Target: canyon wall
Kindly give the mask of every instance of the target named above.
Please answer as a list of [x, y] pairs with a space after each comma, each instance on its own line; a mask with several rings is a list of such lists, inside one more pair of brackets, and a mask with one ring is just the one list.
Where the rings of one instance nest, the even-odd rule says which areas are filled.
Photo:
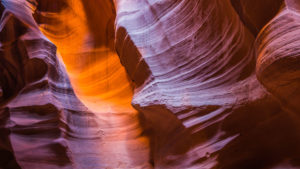
[[77, 168], [134, 168], [181, 169], [185, 168], [206, 169], [229, 169], [300, 168], [300, 103], [300, 49], [298, 44], [300, 40], [300, 3], [296, 0], [113, 0], [2, 0], [0, 8], [1, 17], [0, 26], [0, 115], [1, 121], [0, 158], [0, 168]]

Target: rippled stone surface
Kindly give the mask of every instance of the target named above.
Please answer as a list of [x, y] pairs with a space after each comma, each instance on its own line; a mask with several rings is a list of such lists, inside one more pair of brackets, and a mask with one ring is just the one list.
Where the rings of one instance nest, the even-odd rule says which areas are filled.
[[[83, 42], [79, 41], [88, 37], [84, 33], [82, 37], [74, 35], [77, 39], [62, 39], [61, 43], [67, 43], [60, 47], [60, 41], [55, 41], [57, 33], [48, 31], [54, 35], [51, 43], [40, 30], [43, 30], [47, 36], [46, 26], [38, 25], [39, 21], [33, 20], [32, 12], [45, 12], [41, 6], [37, 6], [26, 1], [8, 1], [1, 2], [5, 9], [2, 14], [1, 27], [1, 61], [3, 98], [1, 105], [2, 129], [5, 135], [3, 154], [5, 158], [0, 167], [7, 167], [12, 165], [30, 169], [35, 168], [98, 168], [150, 168], [148, 150], [148, 139], [142, 135], [142, 130], [140, 126], [137, 111], [130, 107], [130, 103], [132, 90], [126, 77], [125, 70], [121, 65], [116, 54], [104, 47], [97, 48], [92, 45], [82, 49]], [[69, 80], [69, 76], [75, 87], [79, 100], [73, 90]], [[86, 27], [86, 23], [82, 23], [80, 30]], [[68, 75], [63, 60], [67, 66]], [[68, 51], [70, 47], [75, 50]], [[67, 23], [66, 26], [74, 26]], [[83, 61], [87, 62], [80, 62], [81, 56]], [[43, 17], [47, 18], [47, 13]], [[54, 26], [49, 23], [49, 27]], [[57, 43], [55, 47], [53, 42]]]
[[[300, 112], [295, 103], [299, 101], [299, 64], [297, 51], [296, 32], [300, 30], [296, 26], [298, 14], [289, 10], [289, 1], [249, 1], [245, 0], [237, 1], [222, 0], [176, 1], [138, 1], [116, 0], [117, 17], [116, 21], [117, 33], [116, 47], [122, 63], [137, 86], [133, 99], [133, 105], [144, 114], [151, 142], [151, 150], [154, 163], [156, 168], [267, 168], [285, 165], [296, 165], [299, 157], [298, 144], [299, 118], [296, 114]], [[293, 16], [286, 19], [282, 17], [286, 12]], [[294, 1], [291, 6], [296, 7], [298, 2]]]
[[300, 168], [300, 124], [299, 113], [300, 94], [299, 25], [300, 3], [296, 0], [117, 0], [2, 0], [0, 8], [1, 15], [0, 28], [0, 141], [0, 168], [97, 168], [160, 168], [231, 169]]

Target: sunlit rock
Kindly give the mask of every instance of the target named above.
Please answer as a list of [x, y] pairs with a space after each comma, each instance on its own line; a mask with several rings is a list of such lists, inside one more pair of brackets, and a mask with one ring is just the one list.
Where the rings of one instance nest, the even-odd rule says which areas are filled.
[[133, 168], [182, 169], [186, 168], [205, 169], [231, 169], [300, 168], [300, 152], [300, 96], [299, 23], [300, 3], [296, 0], [107, 0], [1, 0], [0, 8], [0, 168], [49, 169], [63, 168], [86, 169], [118, 168], [123, 169]]

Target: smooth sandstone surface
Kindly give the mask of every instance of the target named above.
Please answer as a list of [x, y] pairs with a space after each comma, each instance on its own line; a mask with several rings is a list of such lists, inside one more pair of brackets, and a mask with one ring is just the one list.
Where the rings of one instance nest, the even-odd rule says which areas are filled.
[[300, 168], [300, 47], [300, 2], [295, 0], [102, 0], [2, 0], [0, 6], [0, 144], [0, 168], [48, 169], [63, 168], [86, 169], [127, 168], [140, 169], [152, 168], [163, 169], [275, 169]]
[[[125, 71], [118, 60], [118, 56], [105, 47], [91, 48], [86, 47], [84, 51], [79, 50], [83, 42], [79, 43], [82, 37], [74, 35], [75, 39], [65, 39], [60, 43], [68, 43], [61, 47], [59, 41], [56, 46], [51, 42], [55, 42], [55, 36], [51, 41], [41, 32], [46, 30], [34, 20], [32, 13], [41, 7], [25, 1], [3, 1], [4, 10], [1, 25], [3, 36], [1, 43], [1, 55], [4, 78], [4, 96], [8, 95], [4, 101], [9, 100], [1, 106], [1, 114], [5, 115], [3, 127], [7, 134], [6, 138], [9, 146], [3, 147], [12, 157], [4, 162], [3, 167], [11, 165], [9, 161], [14, 161], [14, 165], [24, 168], [50, 168], [149, 168], [148, 157], [148, 139], [141, 134], [142, 130], [139, 124], [137, 112], [130, 106], [130, 95], [132, 91], [126, 77]], [[77, 57], [90, 57], [85, 59], [96, 60], [80, 67], [83, 62], [78, 61]], [[80, 100], [75, 95], [68, 77], [69, 77], [76, 87]], [[66, 74], [66, 69], [63, 63], [64, 58], [68, 70], [70, 75]], [[69, 66], [75, 66], [78, 71], [74, 73]], [[68, 47], [75, 50], [68, 53]], [[87, 24], [83, 23], [81, 29]], [[70, 64], [65, 58], [70, 59]], [[18, 10], [14, 9], [19, 6]]]

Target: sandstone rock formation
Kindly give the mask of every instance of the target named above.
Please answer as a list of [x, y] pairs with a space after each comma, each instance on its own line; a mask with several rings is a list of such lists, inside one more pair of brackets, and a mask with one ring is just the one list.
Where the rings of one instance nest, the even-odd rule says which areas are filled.
[[142, 168], [181, 169], [185, 168], [206, 169], [229, 169], [300, 168], [300, 91], [300, 41], [300, 1], [294, 0], [125, 0], [2, 0], [0, 8], [0, 117], [1, 121], [0, 158], [0, 168], [23, 168], [27, 169], [52, 168]]
[[[101, 102], [89, 105], [89, 100], [82, 97], [82, 102], [76, 97], [71, 86], [62, 61], [56, 51], [56, 47], [41, 32], [32, 15], [35, 5], [25, 1], [1, 1], [5, 9], [2, 14], [1, 27], [1, 68], [3, 76], [1, 83], [4, 99], [1, 103], [2, 129], [5, 134], [6, 144], [3, 148], [5, 158], [9, 153], [10, 159], [4, 159], [2, 167], [7, 168], [15, 168], [10, 165], [19, 166], [23, 168], [108, 168], [142, 168], [148, 166], [148, 154], [147, 139], [141, 135], [138, 118], [133, 108], [127, 108], [127, 102], [131, 92], [123, 70], [117, 70], [122, 67], [113, 67], [121, 64], [115, 60], [116, 55], [109, 55], [111, 58], [100, 58], [98, 63], [108, 67], [98, 70], [101, 74], [94, 77], [92, 69], [87, 71], [87, 75], [82, 75], [83, 81], [88, 89], [93, 89], [97, 92], [86, 90], [79, 90], [94, 94], [92, 99]], [[83, 55], [92, 57], [95, 52], [110, 54], [106, 49], [99, 49], [85, 55], [86, 51], [82, 51]], [[103, 98], [98, 97], [101, 88], [108, 93]], [[97, 88], [88, 85], [91, 79], [95, 80]], [[74, 50], [73, 58], [78, 55], [75, 50], [81, 46], [71, 46]], [[105, 59], [114, 61], [112, 65], [105, 65]], [[124, 99], [118, 102], [118, 98], [110, 98], [112, 94]], [[114, 90], [106, 90], [106, 84], [111, 88], [120, 87]], [[74, 84], [82, 89], [76, 78]], [[109, 82], [101, 85], [102, 79]], [[61, 52], [62, 58], [66, 54]], [[80, 42], [73, 40], [68, 40], [72, 42]], [[20, 10], [15, 10], [18, 5]], [[102, 76], [108, 71], [107, 76]], [[119, 76], [125, 76], [121, 80]], [[93, 106], [99, 103], [99, 107]], [[83, 69], [77, 72], [82, 73]], [[78, 97], [82, 96], [79, 92]], [[84, 106], [83, 101], [88, 107]], [[98, 65], [100, 69], [102, 65]]]

